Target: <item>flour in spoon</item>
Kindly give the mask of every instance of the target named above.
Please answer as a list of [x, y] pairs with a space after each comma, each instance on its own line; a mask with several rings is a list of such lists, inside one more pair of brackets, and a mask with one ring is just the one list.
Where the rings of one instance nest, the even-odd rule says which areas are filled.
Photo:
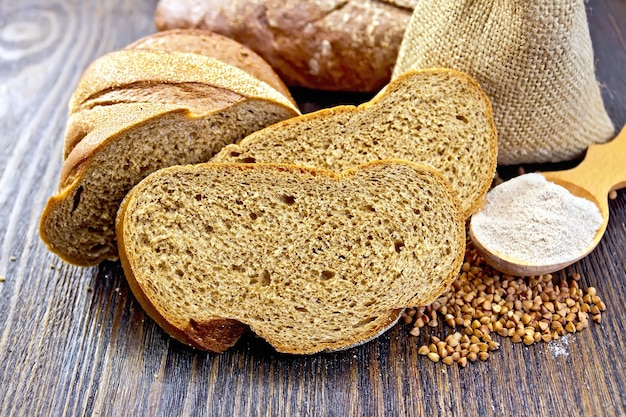
[[546, 180], [541, 174], [525, 174], [505, 182], [494, 188], [488, 193], [485, 207], [472, 217], [471, 224], [473, 235], [486, 249], [495, 254], [533, 265], [550, 265], [563, 263], [581, 256], [591, 243], [603, 220], [600, 212], [596, 205], [585, 199], [572, 195], [567, 189]]

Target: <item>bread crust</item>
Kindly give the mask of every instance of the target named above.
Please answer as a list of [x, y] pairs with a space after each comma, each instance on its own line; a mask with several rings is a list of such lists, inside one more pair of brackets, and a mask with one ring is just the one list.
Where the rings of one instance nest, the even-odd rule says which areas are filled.
[[142, 49], [191, 53], [211, 57], [247, 72], [251, 75], [268, 84], [296, 105], [288, 88], [267, 62], [259, 55], [244, 45], [225, 36], [207, 30], [195, 29], [176, 29], [154, 33], [128, 45], [125, 49]]
[[179, 28], [197, 28], [208, 29], [232, 38], [248, 46], [268, 61], [287, 85], [315, 89], [339, 91], [372, 92], [378, 91], [389, 80], [402, 38], [410, 18], [411, 9], [388, 2], [373, 0], [201, 0], [160, 0], [155, 13], [155, 24], [159, 30]]
[[86, 69], [70, 101], [70, 112], [76, 112], [89, 107], [91, 102], [104, 92], [116, 89], [120, 89], [140, 83], [148, 86], [152, 84], [169, 84], [198, 83], [229, 90], [246, 97], [262, 97], [290, 108], [297, 112], [297, 108], [290, 100], [268, 85], [240, 69], [213, 58], [195, 54], [152, 50], [135, 49], [114, 51], [98, 59]]

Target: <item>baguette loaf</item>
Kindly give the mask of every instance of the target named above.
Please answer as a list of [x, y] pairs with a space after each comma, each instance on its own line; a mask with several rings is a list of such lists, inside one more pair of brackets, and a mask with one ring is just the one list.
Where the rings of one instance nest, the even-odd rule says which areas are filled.
[[388, 82], [406, 28], [411, 14], [411, 9], [394, 4], [410, 5], [414, 0], [395, 0], [384, 2], [372, 0], [159, 0], [155, 15], [155, 23], [159, 30], [182, 28], [202, 28], [223, 34], [248, 46], [268, 61], [287, 85], [326, 90], [368, 92], [376, 92]]
[[405, 159], [431, 165], [443, 173], [460, 199], [464, 216], [469, 217], [480, 205], [491, 184], [495, 172], [497, 153], [497, 138], [489, 100], [475, 81], [463, 73], [445, 69], [433, 69], [408, 73], [391, 83], [369, 102], [358, 107], [342, 106], [322, 110], [287, 120], [254, 133], [239, 143], [227, 146], [213, 158], [212, 162], [277, 162], [324, 168], [339, 172], [371, 160], [384, 159]]
[[[114, 228], [114, 218], [120, 203], [127, 191], [149, 173], [166, 166], [207, 161], [224, 146], [270, 124], [300, 114], [291, 99], [247, 72], [214, 58], [193, 53], [174, 52], [140, 49], [130, 49], [110, 53], [95, 61], [85, 72], [70, 102], [70, 117], [65, 141], [64, 158], [59, 181], [58, 193], [49, 199], [40, 221], [40, 235], [50, 250], [69, 263], [85, 266], [94, 265], [103, 260], [117, 258]], [[228, 45], [235, 42], [223, 37], [217, 44]], [[266, 64], [264, 72], [272, 70]]]
[[196, 348], [220, 352], [233, 345], [247, 326], [281, 352], [303, 354], [342, 349], [364, 342], [378, 335], [393, 324], [404, 307], [429, 304], [448, 288], [461, 266], [465, 245], [465, 228], [458, 203], [445, 179], [433, 168], [404, 161], [375, 161], [337, 175], [327, 170], [275, 164], [202, 164], [166, 168], [150, 175], [129, 192], [118, 212], [116, 227], [122, 264], [131, 289], [147, 313], [173, 337]]

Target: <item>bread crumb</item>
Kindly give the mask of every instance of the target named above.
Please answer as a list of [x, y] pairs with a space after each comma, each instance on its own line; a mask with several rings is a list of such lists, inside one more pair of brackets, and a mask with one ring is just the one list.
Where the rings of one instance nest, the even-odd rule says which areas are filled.
[[55, 269], [55, 265], [54, 264], [50, 264], [50, 269]]
[[16, 261], [16, 257], [15, 256], [11, 256], [10, 259], [10, 261]]
[[86, 289], [87, 292], [92, 292], [92, 288], [89, 286], [87, 286]]
[[4, 276], [0, 276], [0, 283], [5, 282], [5, 277]]

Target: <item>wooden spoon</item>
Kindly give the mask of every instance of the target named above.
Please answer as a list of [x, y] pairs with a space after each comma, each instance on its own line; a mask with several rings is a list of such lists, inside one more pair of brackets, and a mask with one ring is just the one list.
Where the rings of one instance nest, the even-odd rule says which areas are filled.
[[470, 237], [476, 248], [486, 262], [498, 270], [511, 275], [522, 276], [535, 276], [554, 272], [562, 269], [587, 256], [598, 244], [602, 238], [607, 226], [609, 217], [609, 211], [607, 195], [611, 191], [626, 187], [626, 125], [615, 139], [605, 144], [590, 145], [583, 161], [577, 166], [569, 170], [546, 172], [541, 173], [547, 180], [555, 183], [565, 188], [573, 195], [584, 198], [594, 203], [599, 209], [603, 219], [602, 225], [597, 231], [591, 244], [577, 257], [557, 264], [543, 265], [530, 264], [504, 255], [494, 253], [484, 246], [476, 237], [470, 221]]

